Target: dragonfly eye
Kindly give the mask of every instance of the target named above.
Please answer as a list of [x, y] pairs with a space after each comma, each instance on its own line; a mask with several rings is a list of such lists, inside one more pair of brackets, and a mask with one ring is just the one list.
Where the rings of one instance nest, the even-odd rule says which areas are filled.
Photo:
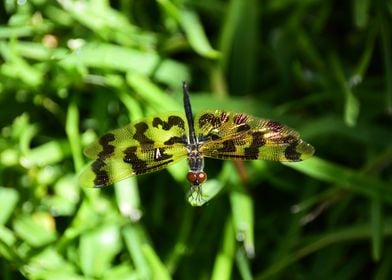
[[192, 185], [196, 186], [200, 184], [201, 184], [206, 181], [207, 177], [206, 173], [202, 171], [197, 173], [193, 171], [189, 171], [187, 175], [187, 179]]
[[205, 182], [207, 178], [207, 174], [204, 172], [199, 172], [197, 175], [197, 179], [199, 183], [200, 184]]

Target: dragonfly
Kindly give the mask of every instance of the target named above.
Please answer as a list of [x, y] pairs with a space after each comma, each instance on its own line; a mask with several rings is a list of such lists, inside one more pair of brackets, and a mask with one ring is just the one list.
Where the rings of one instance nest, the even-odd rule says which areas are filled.
[[157, 171], [165, 168], [183, 159], [187, 159], [189, 168], [186, 178], [190, 185], [188, 197], [196, 195], [194, 205], [202, 205], [202, 187], [208, 178], [204, 168], [204, 157], [226, 160], [267, 160], [285, 162], [296, 162], [304, 160], [312, 156], [315, 151], [314, 147], [301, 139], [298, 132], [278, 122], [252, 116], [246, 113], [221, 110], [209, 110], [201, 112], [194, 117], [192, 110], [187, 84], [183, 81], [183, 98], [184, 112], [164, 113], [145, 118], [118, 129], [108, 132], [86, 147], [84, 152], [87, 157], [93, 160], [82, 173], [80, 177], [80, 185], [84, 187], [92, 187], [99, 188], [111, 185], [128, 177]]

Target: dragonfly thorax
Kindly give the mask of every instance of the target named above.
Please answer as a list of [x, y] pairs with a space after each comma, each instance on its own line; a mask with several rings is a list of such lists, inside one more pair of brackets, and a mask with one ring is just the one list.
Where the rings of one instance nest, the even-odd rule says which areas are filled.
[[202, 154], [199, 149], [201, 145], [197, 144], [191, 144], [187, 146], [188, 154], [188, 163], [190, 171], [193, 171], [198, 172], [203, 171], [204, 163], [203, 155]]

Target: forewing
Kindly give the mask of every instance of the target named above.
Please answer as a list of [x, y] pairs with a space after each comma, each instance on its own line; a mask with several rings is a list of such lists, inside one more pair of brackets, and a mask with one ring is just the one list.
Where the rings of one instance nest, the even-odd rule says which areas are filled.
[[106, 158], [111, 156], [118, 150], [123, 150], [130, 146], [140, 146], [148, 148], [154, 145], [154, 144], [167, 145], [178, 143], [182, 143], [182, 137], [188, 133], [188, 127], [183, 113], [175, 112], [177, 113], [163, 113], [158, 116], [145, 118], [118, 129], [110, 131], [102, 136], [97, 140], [86, 147], [84, 153], [89, 159]]
[[188, 129], [183, 113], [166, 113], [155, 117], [146, 118], [119, 129], [114, 130], [107, 133], [87, 147], [84, 152], [89, 158], [96, 159], [82, 173], [80, 179], [80, 185], [96, 187], [106, 186], [130, 176], [156, 171], [164, 168], [187, 155], [184, 143]]
[[301, 161], [313, 155], [314, 151], [313, 147], [299, 138], [299, 133], [288, 127], [277, 122], [254, 117], [244, 113], [240, 113], [216, 110], [204, 112], [198, 115], [195, 120], [196, 134], [202, 143], [201, 150], [202, 154], [207, 157], [222, 159], [252, 160], [257, 159], [280, 161]]
[[169, 146], [166, 145], [162, 147], [156, 146], [152, 147], [147, 150], [143, 150], [142, 146], [129, 146], [123, 151], [116, 152], [113, 156], [103, 159], [98, 158], [87, 166], [87, 167], [80, 176], [80, 184], [84, 187], [102, 187], [107, 186], [131, 176], [153, 172], [163, 169], [181, 159], [185, 158], [187, 154], [185, 147], [181, 144], [174, 144]]

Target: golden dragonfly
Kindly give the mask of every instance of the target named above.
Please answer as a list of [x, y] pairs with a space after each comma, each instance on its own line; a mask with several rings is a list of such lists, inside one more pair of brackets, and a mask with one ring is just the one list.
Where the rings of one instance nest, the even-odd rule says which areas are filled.
[[[202, 200], [202, 185], [207, 179], [207, 175], [204, 170], [204, 157], [219, 159], [238, 160], [268, 160], [286, 162], [296, 162], [304, 160], [313, 155], [315, 148], [301, 139], [298, 132], [278, 122], [252, 116], [246, 113], [217, 110], [203, 111], [194, 117], [192, 111], [187, 84], [183, 82], [183, 96], [184, 112], [170, 113], [164, 113], [154, 116], [145, 118], [118, 129], [108, 132], [87, 147], [84, 152], [87, 157], [94, 160], [82, 173], [80, 177], [80, 184], [85, 187], [99, 187], [107, 186], [131, 176], [143, 174], [157, 171], [186, 158], [188, 162], [189, 170], [186, 177], [190, 184], [190, 194], [196, 194], [198, 199]], [[203, 203], [195, 203], [196, 206]]]

